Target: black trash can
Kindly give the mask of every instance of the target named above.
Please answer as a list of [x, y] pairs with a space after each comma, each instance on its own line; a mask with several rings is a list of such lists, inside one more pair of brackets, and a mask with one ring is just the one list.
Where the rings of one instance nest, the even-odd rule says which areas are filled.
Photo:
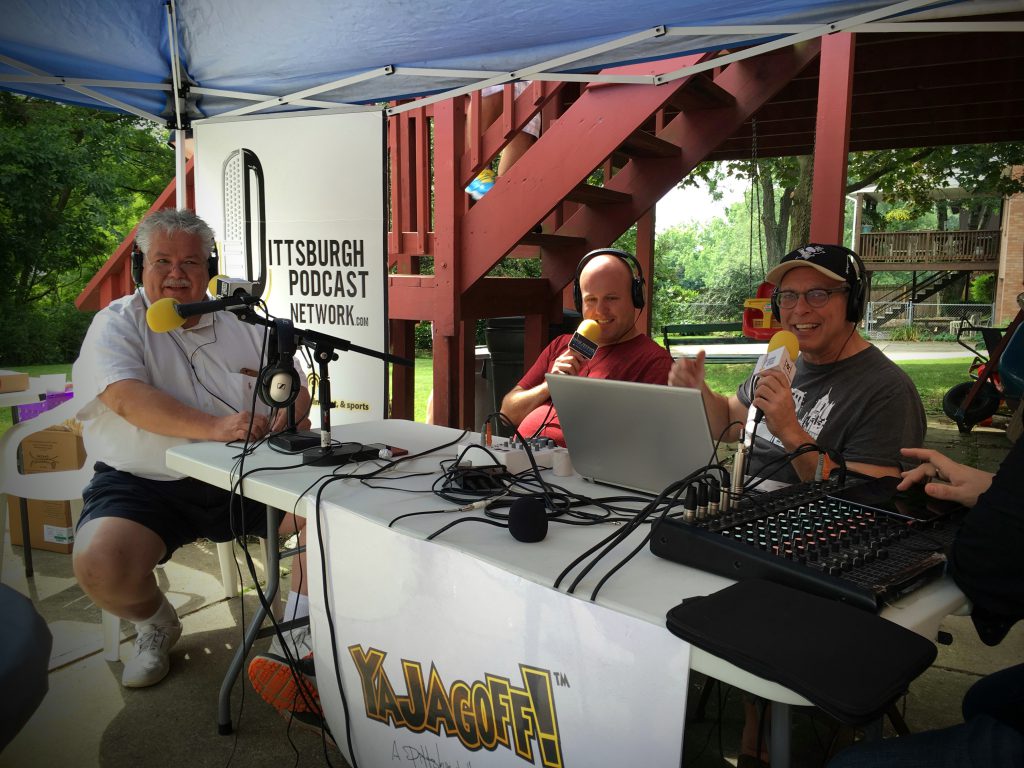
[[[491, 318], [485, 321], [485, 338], [490, 356], [490, 363], [486, 368], [486, 372], [495, 410], [500, 409], [501, 401], [510, 390], [517, 385], [526, 369], [524, 362], [524, 340], [525, 318], [521, 316]], [[563, 314], [563, 322], [549, 325], [549, 340], [565, 333], [573, 333], [583, 318], [577, 311], [565, 310]], [[506, 428], [498, 428], [496, 433], [506, 437], [512, 434], [511, 430]], [[532, 365], [532, 360], [527, 362]]]

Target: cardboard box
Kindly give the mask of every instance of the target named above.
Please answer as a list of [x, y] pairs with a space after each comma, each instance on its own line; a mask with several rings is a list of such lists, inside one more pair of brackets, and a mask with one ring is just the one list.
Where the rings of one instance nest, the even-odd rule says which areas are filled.
[[[74, 528], [82, 509], [82, 500], [60, 501], [49, 501], [31, 499], [27, 500], [29, 519], [29, 536], [32, 548], [67, 554], [73, 552]], [[24, 546], [24, 541], [21, 522], [20, 498], [12, 495], [8, 495], [8, 515], [10, 528], [11, 544], [15, 546]]]
[[0, 393], [24, 391], [29, 389], [29, 375], [26, 373], [17, 372], [6, 370], [0, 370]]
[[20, 445], [22, 470], [25, 474], [80, 469], [85, 461], [86, 455], [82, 438], [61, 424], [31, 434], [24, 438]]

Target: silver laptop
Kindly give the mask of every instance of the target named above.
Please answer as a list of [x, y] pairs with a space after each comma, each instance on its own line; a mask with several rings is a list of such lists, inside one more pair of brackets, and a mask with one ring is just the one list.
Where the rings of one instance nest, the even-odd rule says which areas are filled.
[[700, 391], [669, 386], [561, 375], [547, 374], [546, 379], [575, 471], [588, 480], [654, 494], [714, 460], [714, 448]]

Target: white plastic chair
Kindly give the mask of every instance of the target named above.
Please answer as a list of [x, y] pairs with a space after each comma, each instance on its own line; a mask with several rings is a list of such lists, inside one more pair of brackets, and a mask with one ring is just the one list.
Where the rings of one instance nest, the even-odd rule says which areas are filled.
[[[79, 405], [72, 399], [29, 420], [13, 425], [0, 439], [0, 492], [20, 497], [54, 501], [80, 499], [83, 490], [94, 474], [93, 465], [87, 458], [80, 469], [51, 472], [24, 474], [19, 471], [18, 448], [25, 436], [75, 417]], [[227, 599], [237, 596], [239, 588], [232, 543], [224, 542], [217, 545], [224, 594]], [[103, 610], [102, 614], [104, 658], [109, 661], [119, 661], [120, 629], [120, 618]], [[5, 529], [7, 503], [0, 505], [0, 536]]]

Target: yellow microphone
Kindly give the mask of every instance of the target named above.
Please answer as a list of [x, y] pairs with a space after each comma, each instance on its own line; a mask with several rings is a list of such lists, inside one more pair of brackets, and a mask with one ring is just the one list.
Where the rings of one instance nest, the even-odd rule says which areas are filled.
[[161, 298], [152, 304], [146, 311], [146, 321], [151, 331], [158, 333], [164, 333], [181, 327], [187, 319], [179, 315], [176, 309], [180, 302], [173, 298]]
[[[766, 370], [773, 369], [780, 370], [791, 384], [795, 375], [795, 360], [799, 353], [799, 342], [795, 334], [787, 330], [780, 330], [773, 335], [769, 342], [767, 352], [759, 358], [754, 370], [750, 395], [752, 402], [758, 374]], [[751, 402], [748, 411], [747, 419], [734, 455], [729, 494], [719, 509], [727, 510], [733, 502], [739, 499], [743, 491], [743, 482], [748, 458], [753, 449], [753, 438], [764, 413]]]
[[795, 361], [799, 353], [799, 341], [795, 334], [787, 330], [778, 330], [769, 341], [767, 351], [769, 355], [774, 351], [783, 347], [785, 348], [791, 361]]
[[[787, 330], [780, 330], [775, 333], [769, 342], [767, 351], [758, 361], [753, 373], [753, 386], [751, 390], [751, 399], [753, 399], [753, 389], [756, 385], [758, 375], [764, 371], [773, 369], [781, 371], [791, 384], [795, 375], [795, 360], [799, 352], [799, 342], [795, 334]], [[757, 425], [763, 417], [763, 412], [751, 404], [748, 415], [744, 438], [749, 444]]]
[[260, 300], [244, 292], [239, 292], [216, 299], [184, 304], [170, 297], [163, 298], [153, 303], [148, 309], [146, 314], [147, 324], [152, 331], [159, 333], [167, 332], [183, 326], [188, 318], [238, 307], [246, 307], [256, 304]]
[[600, 327], [598, 323], [591, 319], [585, 319], [579, 325], [569, 342], [569, 348], [588, 360], [592, 359], [595, 355], [598, 348], [597, 341], [600, 337]]

